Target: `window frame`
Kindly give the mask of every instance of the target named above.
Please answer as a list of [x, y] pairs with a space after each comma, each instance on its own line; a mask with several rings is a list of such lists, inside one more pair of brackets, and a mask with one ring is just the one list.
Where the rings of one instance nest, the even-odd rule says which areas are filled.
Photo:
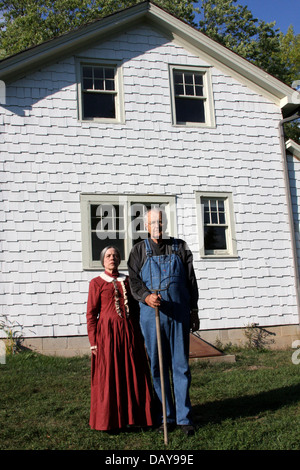
[[[77, 58], [76, 61], [77, 88], [78, 120], [84, 122], [107, 123], [124, 123], [125, 121], [124, 103], [123, 82], [123, 78], [121, 62], [96, 59]], [[103, 117], [85, 117], [83, 113], [83, 96], [84, 92], [83, 85], [83, 73], [82, 71], [84, 66], [93, 67], [113, 68], [115, 73], [114, 77], [115, 79], [115, 88], [114, 92], [102, 90], [90, 92], [90, 93], [113, 94], [115, 95], [115, 118]]]
[[[178, 127], [208, 127], [215, 128], [215, 113], [214, 106], [212, 85], [211, 76], [211, 67], [186, 66], [182, 65], [174, 64], [169, 64], [170, 89], [171, 99], [171, 103], [172, 125]], [[203, 78], [203, 97], [199, 97], [195, 96], [193, 99], [202, 100], [204, 104], [204, 115], [205, 119], [204, 122], [194, 122], [190, 121], [184, 122], [177, 122], [176, 115], [176, 101], [174, 77], [174, 72], [178, 72], [189, 73], [187, 72], [197, 73], [201, 74]]]
[[[234, 258], [238, 257], [237, 250], [234, 214], [233, 201], [232, 194], [227, 192], [210, 192], [196, 191], [196, 198], [197, 214], [199, 233], [200, 256], [203, 258]], [[226, 224], [217, 224], [215, 225], [225, 227], [226, 249], [205, 250], [204, 241], [205, 225], [210, 225], [214, 226], [214, 224], [205, 224], [204, 215], [204, 208], [203, 199], [214, 199], [223, 200], [224, 204], [226, 220]]]
[[[156, 195], [127, 195], [87, 193], [82, 193], [80, 196], [81, 218], [82, 254], [82, 265], [84, 270], [103, 270], [100, 260], [93, 260], [92, 251], [92, 232], [90, 211], [91, 205], [107, 205], [111, 204], [118, 205], [124, 205], [124, 248], [125, 256], [119, 267], [120, 270], [127, 270], [127, 260], [131, 249], [134, 243], [131, 237], [131, 230], [133, 223], [131, 217], [130, 207], [136, 204], [166, 204], [166, 211], [168, 219], [168, 223], [167, 232], [169, 236], [177, 237], [176, 214], [176, 200], [175, 196]], [[110, 244], [114, 245], [114, 239], [108, 239], [107, 245]]]

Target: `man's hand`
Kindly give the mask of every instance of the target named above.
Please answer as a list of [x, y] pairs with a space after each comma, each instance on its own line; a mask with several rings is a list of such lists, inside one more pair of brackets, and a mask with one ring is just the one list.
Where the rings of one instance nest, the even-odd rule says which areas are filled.
[[159, 307], [161, 303], [161, 296], [159, 295], [153, 294], [149, 294], [145, 299], [145, 303], [149, 306], [153, 308]]
[[192, 332], [200, 330], [199, 329], [200, 325], [198, 313], [198, 309], [192, 309], [190, 315], [190, 328]]

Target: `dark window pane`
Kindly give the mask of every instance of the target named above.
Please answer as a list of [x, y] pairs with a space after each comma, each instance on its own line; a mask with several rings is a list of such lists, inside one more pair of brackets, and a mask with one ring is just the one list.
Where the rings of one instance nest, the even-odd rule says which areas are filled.
[[108, 90], [114, 91], [115, 90], [114, 81], [115, 80], [106, 79], [105, 82], [105, 89]]
[[193, 84], [193, 74], [184, 74], [185, 78], [185, 83], [188, 84]]
[[[99, 239], [96, 233], [92, 231], [91, 235], [92, 241], [92, 261], [96, 261], [100, 260], [100, 256], [101, 252], [105, 247], [109, 245], [113, 245], [117, 247], [119, 250], [121, 254], [121, 258], [125, 260], [125, 257], [124, 240], [119, 238], [119, 236], [117, 233], [117, 238], [114, 239], [110, 238], [103, 239]], [[108, 236], [109, 238], [109, 233]]]
[[203, 87], [201, 86], [196, 85], [195, 90], [196, 97], [197, 96], [203, 96]]
[[205, 211], [209, 211], [209, 200], [205, 199], [204, 198], [203, 203]]
[[214, 224], [218, 224], [218, 216], [217, 212], [211, 212], [211, 223]]
[[91, 229], [95, 231], [95, 230], [99, 230], [100, 232], [113, 230], [120, 231], [124, 230], [124, 206], [120, 206], [115, 204], [91, 204]]
[[84, 78], [83, 81], [83, 87], [85, 90], [90, 89], [90, 90], [93, 89], [93, 80], [88, 78]]
[[105, 78], [108, 79], [114, 79], [114, 69], [112, 68], [105, 68], [104, 73], [105, 71]]
[[226, 239], [225, 228], [223, 227], [205, 227], [204, 232], [204, 244], [205, 250], [226, 250], [227, 248], [226, 243]]
[[94, 89], [97, 90], [104, 90], [104, 80], [100, 79], [95, 79], [94, 84]]
[[175, 84], [183, 84], [183, 74], [181, 73], [174, 73], [174, 80]]
[[92, 93], [83, 93], [83, 114], [84, 118], [110, 118], [114, 119], [116, 117], [115, 112], [115, 99], [114, 95], [110, 94]]
[[186, 85], [186, 95], [190, 96], [194, 96], [194, 89], [193, 85]]
[[209, 211], [205, 210], [204, 211], [204, 222], [205, 224], [209, 224], [210, 222], [210, 215]]
[[225, 217], [225, 213], [223, 212], [219, 212], [219, 223], [221, 224], [225, 224], [226, 222]]
[[217, 201], [215, 199], [211, 199], [210, 202], [211, 209], [212, 211], [216, 211], [217, 209]]
[[202, 100], [195, 100], [187, 98], [175, 98], [176, 112], [176, 123], [197, 122], [201, 122], [199, 123], [205, 122], [204, 104]]
[[195, 84], [198, 85], [203, 85], [203, 76], [199, 74], [195, 74], [194, 76]]
[[123, 231], [125, 228], [125, 222], [123, 217], [121, 218], [120, 219], [117, 215], [116, 224], [117, 231], [118, 230]]
[[92, 71], [92, 67], [84, 66], [82, 69], [83, 77], [86, 78], [92, 78], [93, 74]]
[[95, 79], [103, 79], [104, 77], [104, 71], [102, 67], [95, 67], [94, 70], [94, 75]]
[[184, 93], [184, 88], [182, 84], [178, 84], [176, 85], [175, 86], [175, 95], [183, 95]]
[[219, 218], [219, 222], [220, 224], [224, 224], [226, 223], [225, 218], [225, 208], [224, 201], [222, 200], [218, 200], [218, 204]]

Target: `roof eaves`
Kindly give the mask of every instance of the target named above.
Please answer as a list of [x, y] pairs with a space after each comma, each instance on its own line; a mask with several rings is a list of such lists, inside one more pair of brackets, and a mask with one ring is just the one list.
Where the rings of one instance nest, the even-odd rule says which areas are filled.
[[295, 90], [256, 66], [232, 51], [221, 45], [193, 27], [169, 13], [151, 1], [147, 0], [102, 18], [82, 27], [3, 60], [0, 63], [0, 79], [8, 82], [24, 76], [27, 72], [66, 55], [87, 47], [94, 42], [106, 38], [111, 34], [133, 25], [138, 22], [143, 20], [161, 29], [172, 38], [197, 55], [206, 58], [209, 63], [245, 84], [255, 91], [261, 94], [281, 108], [285, 114], [292, 112], [298, 105], [300, 101], [300, 94]]

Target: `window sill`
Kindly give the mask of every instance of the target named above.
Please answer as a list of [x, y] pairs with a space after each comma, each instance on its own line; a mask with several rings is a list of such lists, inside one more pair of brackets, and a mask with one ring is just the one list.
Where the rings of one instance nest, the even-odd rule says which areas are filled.
[[183, 128], [195, 128], [200, 129], [198, 128], [212, 129], [216, 128], [216, 125], [212, 125], [207, 123], [172, 123], [173, 128], [174, 127]]
[[240, 257], [236, 254], [221, 254], [215, 255], [211, 254], [205, 255], [206, 254], [202, 254], [199, 256], [203, 259], [218, 259], [216, 260], [223, 259], [239, 259]]
[[82, 123], [99, 124], [125, 124], [125, 120], [111, 119], [107, 118], [80, 118], [79, 117], [78, 122]]

